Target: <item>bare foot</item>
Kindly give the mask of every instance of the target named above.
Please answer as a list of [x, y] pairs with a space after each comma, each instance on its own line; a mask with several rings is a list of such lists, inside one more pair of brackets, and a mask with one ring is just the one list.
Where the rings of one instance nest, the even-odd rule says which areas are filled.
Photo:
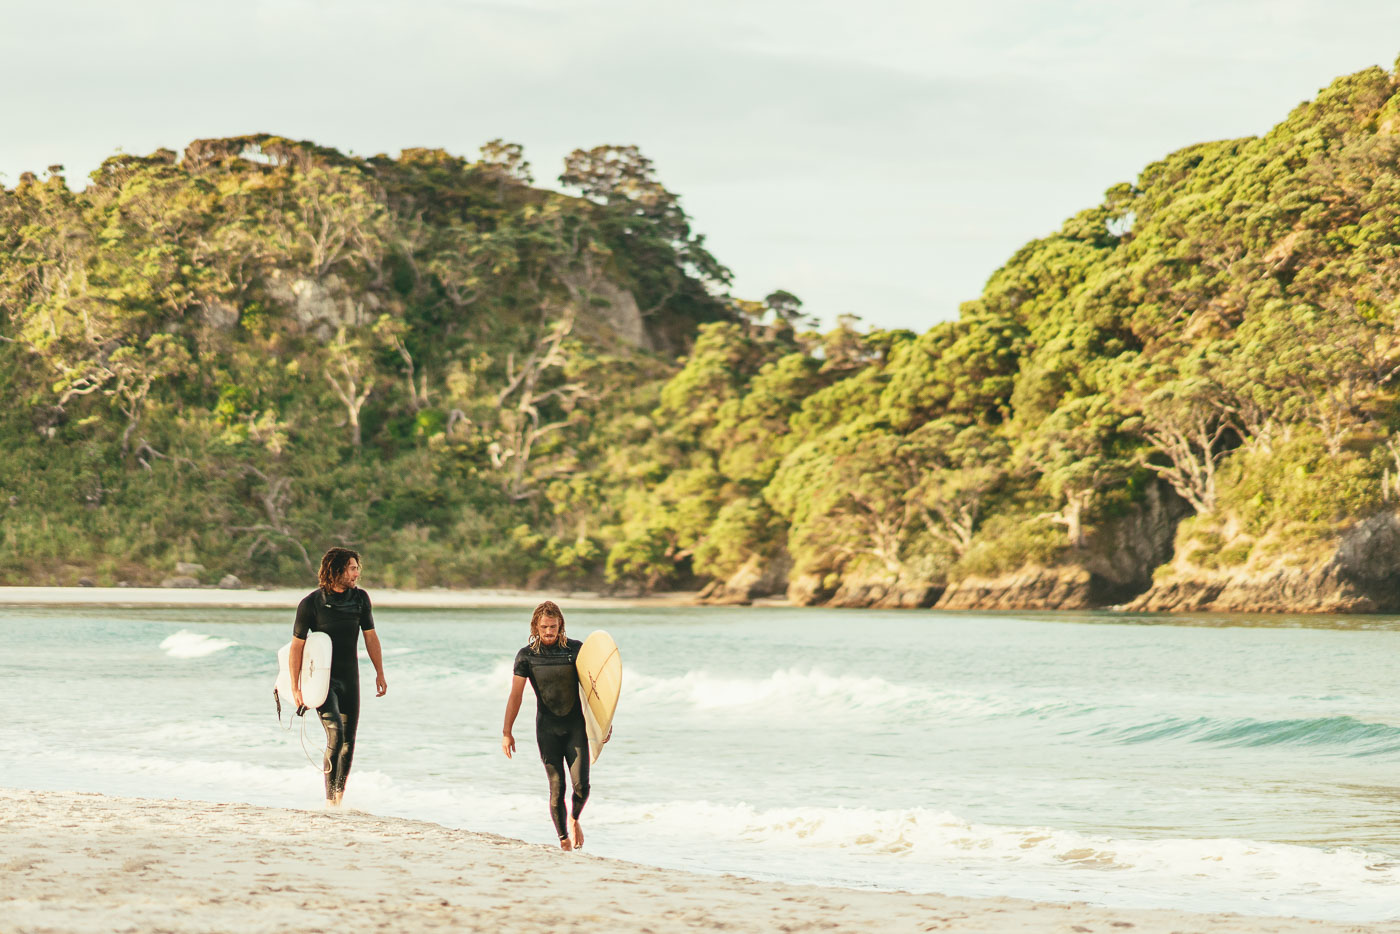
[[336, 795], [326, 800], [326, 807], [329, 809], [341, 809], [342, 795]]
[[574, 848], [569, 838], [565, 837], [560, 839], [560, 848], [564, 851], [570, 851]]
[[573, 839], [573, 849], [582, 849], [584, 842], [584, 837], [580, 823], [577, 819], [572, 821]]

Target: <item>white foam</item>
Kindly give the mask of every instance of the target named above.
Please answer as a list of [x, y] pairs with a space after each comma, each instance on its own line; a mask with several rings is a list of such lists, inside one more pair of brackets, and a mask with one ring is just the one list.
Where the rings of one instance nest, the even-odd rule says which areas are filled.
[[595, 821], [640, 829], [650, 838], [745, 842], [753, 847], [754, 869], [798, 880], [815, 858], [832, 869], [854, 859], [883, 866], [886, 884], [917, 890], [935, 890], [955, 894], [1013, 894], [1038, 898], [1084, 898], [1108, 904], [1169, 906], [1205, 908], [1363, 920], [1396, 917], [1396, 909], [1386, 895], [1400, 885], [1400, 864], [1379, 854], [1350, 847], [1319, 848], [1236, 839], [1119, 838], [1044, 827], [1017, 827], [976, 824], [946, 812], [925, 809], [801, 808], [757, 810], [745, 804], [721, 805], [700, 801], [638, 806], [601, 801], [591, 808]]
[[195, 658], [208, 656], [238, 644], [236, 641], [211, 636], [186, 630], [180, 630], [162, 641], [159, 647], [168, 655], [175, 658]]
[[705, 711], [750, 711], [765, 718], [781, 713], [805, 716], [817, 711], [826, 715], [862, 717], [874, 711], [886, 716], [902, 712], [914, 714], [972, 718], [1013, 713], [1023, 709], [1027, 704], [993, 692], [931, 689], [918, 684], [902, 684], [876, 676], [832, 675], [819, 668], [795, 668], [780, 669], [766, 676], [745, 678], [716, 674], [706, 670], [694, 670], [678, 676], [654, 677], [631, 669], [624, 672], [624, 695], [628, 705], [651, 705], [682, 706]]
[[[868, 717], [872, 714], [934, 716], [947, 720], [1024, 715], [1042, 718], [1075, 716], [1092, 708], [1056, 695], [1033, 701], [992, 690], [935, 689], [917, 684], [902, 684], [876, 676], [832, 675], [819, 668], [785, 668], [763, 676], [739, 677], [698, 669], [671, 676], [653, 676], [632, 666], [624, 668], [623, 703], [628, 709], [689, 710], [761, 717], [768, 720], [778, 716], [806, 717], [816, 711], [828, 716]], [[500, 658], [489, 671], [455, 669], [442, 666], [416, 666], [415, 678], [435, 680], [434, 690], [461, 696], [495, 697], [510, 688], [513, 660]]]

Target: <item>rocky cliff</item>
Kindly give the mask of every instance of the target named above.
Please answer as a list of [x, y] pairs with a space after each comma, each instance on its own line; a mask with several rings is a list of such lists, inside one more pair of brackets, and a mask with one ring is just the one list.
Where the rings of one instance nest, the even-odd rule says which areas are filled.
[[[1067, 552], [1063, 561], [1052, 566], [1027, 566], [999, 576], [969, 576], [948, 584], [867, 571], [843, 576], [792, 575], [792, 559], [785, 552], [775, 558], [753, 557], [727, 580], [712, 583], [697, 596], [700, 602], [734, 606], [784, 594], [793, 605], [810, 606], [968, 610], [1036, 610], [1112, 608], [1135, 612], [1400, 613], [1400, 512], [1383, 512], [1356, 524], [1331, 541], [1287, 548], [1276, 541], [1255, 542], [1238, 532], [1224, 539], [1195, 527], [1181, 526], [1191, 508], [1164, 484], [1151, 488], [1140, 508], [1100, 526], [1081, 549]], [[1237, 566], [1221, 567], [1216, 559], [1232, 552], [1249, 556]]]
[[1387, 511], [1361, 521], [1341, 534], [1334, 544], [1324, 544], [1320, 553], [1277, 554], [1256, 546], [1250, 551], [1259, 553], [1235, 568], [1203, 567], [1188, 555], [1182, 555], [1159, 571], [1151, 588], [1124, 607], [1136, 611], [1161, 612], [1203, 611], [1230, 612], [1366, 613], [1400, 611], [1400, 515]]
[[997, 577], [966, 577], [950, 584], [935, 606], [940, 609], [1080, 609], [1115, 605], [1138, 596], [1152, 585], [1154, 570], [1172, 557], [1174, 539], [1179, 522], [1190, 513], [1190, 507], [1164, 483], [1150, 486], [1142, 503], [1125, 516], [1103, 523], [1089, 536], [1083, 548], [1067, 550], [1061, 563], [1051, 567], [1031, 566]]
[[729, 579], [712, 581], [696, 597], [701, 602], [719, 605], [747, 605], [760, 598], [769, 597], [783, 593], [787, 587], [787, 579], [792, 569], [792, 558], [784, 551], [775, 557], [752, 555]]

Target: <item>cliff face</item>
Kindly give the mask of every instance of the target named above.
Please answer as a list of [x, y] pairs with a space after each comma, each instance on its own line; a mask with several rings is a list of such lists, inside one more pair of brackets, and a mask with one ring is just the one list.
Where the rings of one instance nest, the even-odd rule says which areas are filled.
[[[1190, 535], [1176, 536], [1177, 525], [1191, 510], [1166, 487], [1154, 490], [1141, 510], [1101, 529], [1073, 559], [1055, 567], [1029, 567], [995, 578], [966, 578], [950, 585], [936, 604], [937, 609], [1082, 609], [1115, 607], [1134, 612], [1367, 613], [1400, 611], [1400, 514], [1388, 511], [1360, 521], [1318, 552], [1259, 549], [1260, 557], [1237, 567], [1202, 567]], [[1234, 542], [1224, 542], [1212, 550], [1226, 551]]]
[[825, 605], [839, 607], [867, 606], [884, 609], [907, 609], [933, 606], [945, 590], [942, 586], [921, 578], [878, 573], [866, 575], [847, 575]]
[[960, 610], [980, 609], [991, 610], [1035, 609], [1081, 609], [1103, 604], [1094, 595], [1094, 576], [1082, 566], [1069, 565], [1052, 568], [1029, 567], [1011, 574], [994, 577], [974, 577], [964, 578], [948, 588], [936, 604], [937, 609]]
[[1291, 563], [1286, 555], [1263, 564], [1225, 569], [1206, 569], [1181, 559], [1164, 568], [1151, 588], [1126, 606], [1129, 610], [1151, 612], [1195, 611], [1234, 612], [1366, 613], [1400, 611], [1400, 516], [1390, 511], [1361, 521], [1340, 536], [1330, 556], [1321, 561]]
[[701, 602], [719, 605], [748, 605], [756, 599], [782, 594], [787, 586], [787, 579], [792, 567], [792, 558], [784, 551], [776, 557], [768, 558], [758, 555], [751, 556], [735, 573], [725, 580], [712, 582], [699, 593], [698, 598]]
[[[1080, 551], [1068, 553], [1066, 562], [1050, 567], [1030, 566], [996, 577], [967, 577], [943, 587], [929, 582], [854, 575], [833, 584], [811, 575], [798, 576], [786, 585], [788, 600], [797, 605], [886, 608], [932, 607], [945, 610], [1036, 610], [1114, 608], [1135, 612], [1371, 613], [1400, 611], [1400, 513], [1388, 512], [1372, 516], [1347, 530], [1321, 554], [1266, 550], [1258, 560], [1231, 569], [1199, 565], [1198, 540], [1187, 533], [1177, 536], [1178, 523], [1190, 513], [1190, 508], [1165, 485], [1152, 489], [1140, 509], [1100, 528]], [[752, 563], [725, 585], [707, 590], [707, 602], [743, 603], [782, 591], [777, 573], [785, 565]], [[1234, 542], [1226, 542], [1214, 550], [1227, 550]]]
[[996, 577], [967, 577], [950, 584], [936, 604], [937, 609], [1081, 609], [1122, 604], [1149, 589], [1155, 569], [1171, 558], [1177, 525], [1190, 511], [1190, 507], [1165, 484], [1150, 486], [1141, 506], [1120, 518], [1102, 525], [1089, 538], [1084, 547], [1068, 552], [1063, 563], [1052, 567], [1029, 567]]

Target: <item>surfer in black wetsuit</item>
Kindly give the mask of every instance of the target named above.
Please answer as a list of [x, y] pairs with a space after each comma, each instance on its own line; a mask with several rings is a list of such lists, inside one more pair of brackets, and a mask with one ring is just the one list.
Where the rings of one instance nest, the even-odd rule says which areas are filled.
[[[579, 693], [579, 678], [574, 664], [582, 642], [567, 638], [562, 610], [550, 600], [537, 606], [531, 619], [529, 643], [516, 654], [513, 671], [514, 677], [505, 712], [502, 749], [509, 759], [516, 748], [512, 730], [522, 702], [524, 686], [528, 680], [536, 695], [536, 734], [538, 747], [549, 782], [551, 816], [563, 850], [581, 849], [584, 840], [579, 817], [589, 795], [589, 746]], [[570, 829], [565, 806], [564, 778], [566, 770], [572, 786], [572, 825]]]
[[328, 737], [323, 766], [327, 802], [332, 806], [340, 806], [353, 756], [359, 712], [358, 640], [363, 631], [366, 649], [376, 671], [376, 696], [384, 696], [388, 690], [383, 668], [381, 644], [375, 631], [369, 595], [355, 585], [360, 575], [359, 554], [351, 550], [337, 547], [329, 549], [321, 560], [318, 578], [320, 586], [301, 601], [297, 608], [289, 662], [294, 700], [299, 710], [304, 706], [299, 682], [306, 637], [311, 632], [325, 632], [332, 640], [332, 654], [330, 689], [325, 701], [317, 710]]

